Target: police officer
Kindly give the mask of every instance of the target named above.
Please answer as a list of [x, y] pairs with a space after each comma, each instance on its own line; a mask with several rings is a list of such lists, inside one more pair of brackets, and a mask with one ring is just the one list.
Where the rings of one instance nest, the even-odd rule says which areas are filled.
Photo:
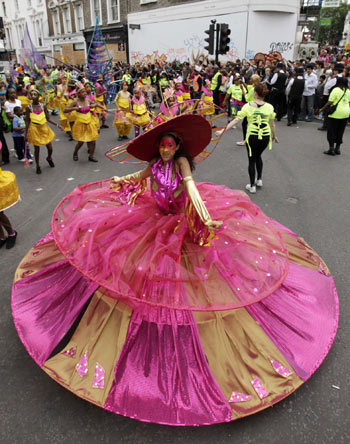
[[282, 62], [278, 62], [275, 69], [275, 72], [270, 81], [271, 89], [269, 100], [275, 110], [277, 119], [279, 122], [285, 113], [286, 107], [285, 89], [286, 89], [287, 76], [284, 70], [284, 66]]
[[296, 123], [300, 112], [303, 92], [304, 92], [305, 85], [304, 72], [303, 68], [297, 68], [295, 77], [290, 78], [286, 89], [287, 103], [287, 109], [288, 121], [287, 126], [291, 126], [293, 122]]

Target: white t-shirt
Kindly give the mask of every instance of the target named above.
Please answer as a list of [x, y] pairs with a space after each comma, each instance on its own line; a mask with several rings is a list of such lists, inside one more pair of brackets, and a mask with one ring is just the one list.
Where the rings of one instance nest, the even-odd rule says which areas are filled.
[[6, 113], [9, 113], [14, 114], [14, 112], [13, 112], [15, 107], [22, 107], [21, 102], [19, 99], [15, 99], [15, 103], [14, 103], [7, 101], [5, 102], [4, 107]]

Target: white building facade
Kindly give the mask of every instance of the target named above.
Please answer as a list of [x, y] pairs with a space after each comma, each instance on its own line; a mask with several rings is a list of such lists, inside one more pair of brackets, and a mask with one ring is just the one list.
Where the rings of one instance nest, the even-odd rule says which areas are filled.
[[[300, 5], [300, 0], [239, 0], [207, 0], [191, 3], [128, 14], [129, 34], [129, 49], [130, 63], [143, 62], [153, 62], [159, 59], [165, 61], [177, 60], [194, 62], [199, 58], [208, 54], [204, 49], [207, 43], [203, 40], [208, 36], [203, 32], [209, 27], [211, 19], [216, 19], [218, 23], [227, 23], [231, 29], [230, 42], [230, 51], [224, 56], [220, 56], [220, 60], [234, 60], [245, 57], [251, 59], [258, 52], [268, 53], [272, 51], [280, 51], [285, 59], [293, 59], [295, 52], [295, 41]], [[130, 25], [140, 25], [140, 29], [130, 29]]]
[[48, 28], [46, 4], [45, 0], [2, 0], [0, 3], [0, 14], [3, 18], [4, 26], [6, 35], [5, 46], [6, 50], [15, 50], [17, 56], [17, 60], [20, 61], [20, 50], [24, 36], [27, 23], [32, 41], [35, 47], [41, 55], [51, 54], [51, 48], [48, 44], [46, 39], [48, 36]]

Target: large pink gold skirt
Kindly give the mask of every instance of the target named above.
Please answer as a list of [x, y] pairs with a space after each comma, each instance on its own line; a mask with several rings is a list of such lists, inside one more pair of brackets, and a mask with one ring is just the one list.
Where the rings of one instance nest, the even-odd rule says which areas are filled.
[[52, 231], [31, 249], [17, 268], [12, 296], [13, 317], [19, 336], [31, 356], [48, 375], [75, 394], [107, 410], [143, 421], [174, 425], [200, 425], [231, 421], [263, 410], [291, 394], [314, 373], [328, 353], [336, 333], [338, 322], [338, 301], [335, 285], [326, 265], [304, 240], [266, 216], [244, 193], [205, 183], [197, 186], [213, 218], [225, 221], [210, 247], [201, 247], [190, 242], [186, 219], [181, 215], [164, 215], [158, 210], [149, 193], [139, 197], [133, 207], [123, 204], [121, 194], [111, 191], [109, 180], [77, 188], [60, 203], [52, 218]]

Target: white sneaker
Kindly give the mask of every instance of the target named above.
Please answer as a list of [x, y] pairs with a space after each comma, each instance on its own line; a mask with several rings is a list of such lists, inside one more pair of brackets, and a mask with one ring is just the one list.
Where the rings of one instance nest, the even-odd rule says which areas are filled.
[[243, 140], [235, 143], [237, 144], [235, 145], [243, 146], [247, 143]]
[[249, 183], [248, 185], [247, 183], [246, 188], [249, 192], [253, 194], [256, 193], [256, 188], [255, 184], [254, 186], [251, 186]]
[[20, 162], [25, 162], [25, 158], [21, 159], [16, 159]]
[[263, 186], [263, 181], [260, 179], [255, 181], [256, 186], [261, 187]]

